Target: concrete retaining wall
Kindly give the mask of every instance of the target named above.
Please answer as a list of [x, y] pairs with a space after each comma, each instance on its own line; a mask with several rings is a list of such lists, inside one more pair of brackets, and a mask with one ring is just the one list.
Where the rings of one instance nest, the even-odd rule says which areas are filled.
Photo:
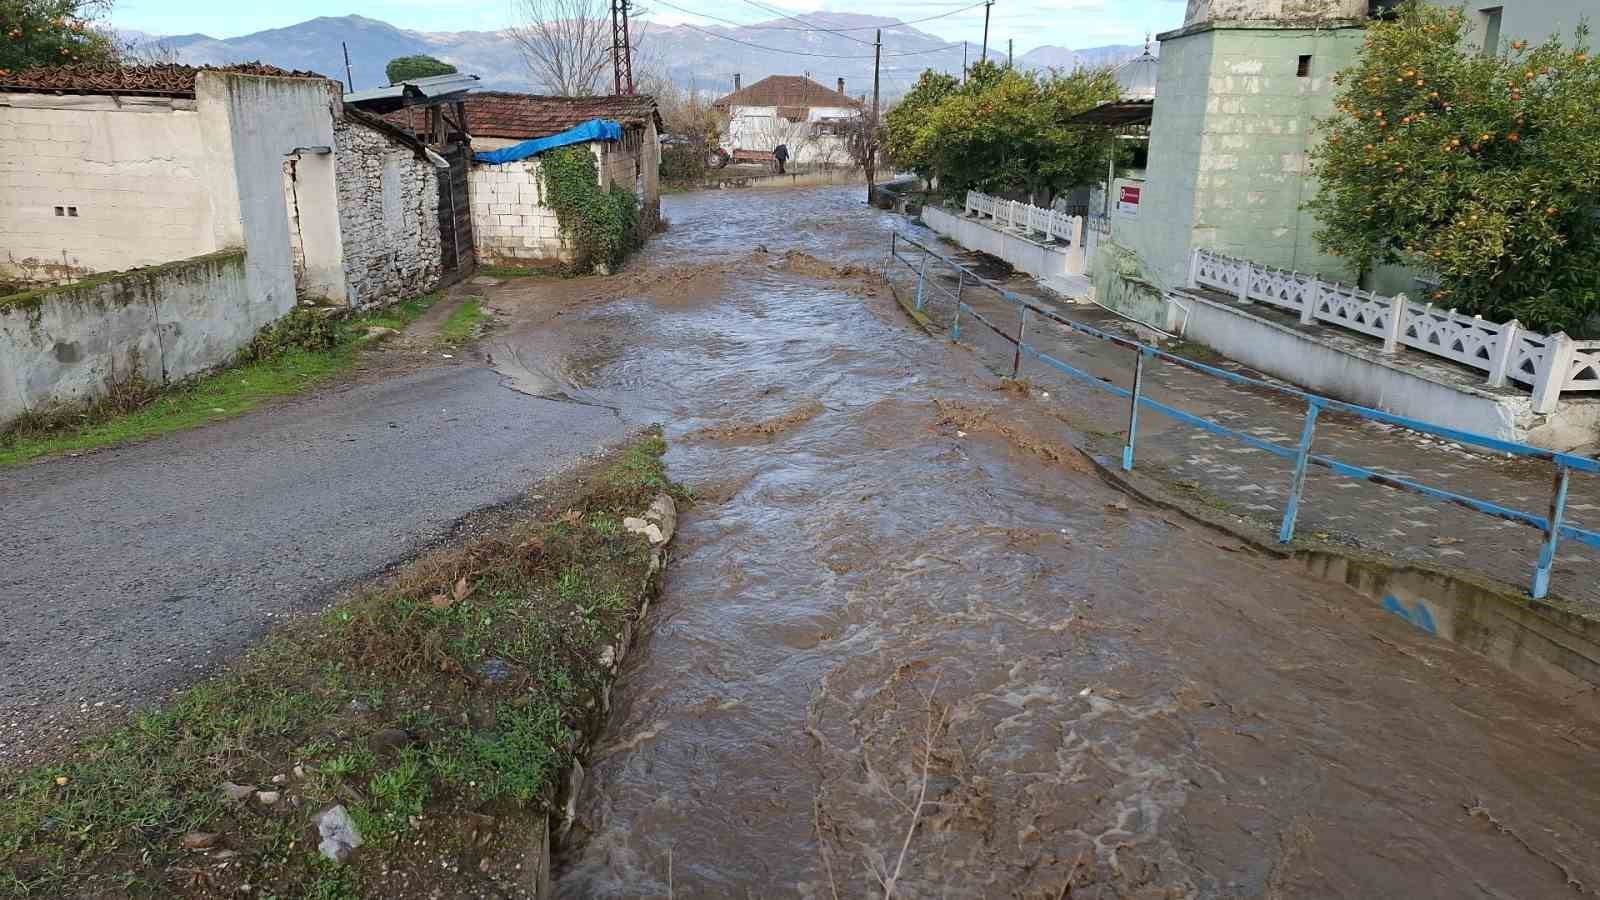
[[1016, 269], [1043, 281], [1063, 278], [1069, 275], [1080, 275], [1085, 271], [1081, 246], [1065, 247], [1040, 243], [1015, 232], [998, 229], [986, 223], [931, 206], [922, 209], [922, 220], [930, 229], [970, 250], [980, 251], [1004, 260]]
[[130, 272], [102, 275], [77, 284], [0, 298], [0, 427], [24, 412], [56, 404], [84, 402], [102, 396], [107, 386], [137, 376], [157, 385], [173, 382], [225, 363], [263, 327], [283, 315], [279, 305], [249, 291], [245, 252], [232, 250]]

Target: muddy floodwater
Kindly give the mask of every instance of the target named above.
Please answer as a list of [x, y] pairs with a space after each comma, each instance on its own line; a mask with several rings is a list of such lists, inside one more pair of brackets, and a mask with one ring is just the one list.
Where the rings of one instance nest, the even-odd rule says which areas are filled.
[[661, 598], [615, 689], [609, 729], [589, 768], [557, 874], [563, 897], [865, 897], [1043, 897], [1578, 897], [1600, 892], [1600, 730], [1549, 692], [1420, 633], [1343, 588], [1303, 576], [1215, 531], [1120, 494], [1097, 478], [1052, 410], [1071, 399], [1007, 394], [969, 352], [917, 332], [872, 278], [890, 230], [914, 225], [863, 206], [860, 187], [801, 192], [711, 192], [666, 198], [671, 227], [621, 274], [600, 281], [514, 282], [495, 289], [490, 302], [505, 323], [487, 348], [512, 388], [613, 409], [628, 422], [665, 424], [671, 473], [699, 498], [683, 517]]

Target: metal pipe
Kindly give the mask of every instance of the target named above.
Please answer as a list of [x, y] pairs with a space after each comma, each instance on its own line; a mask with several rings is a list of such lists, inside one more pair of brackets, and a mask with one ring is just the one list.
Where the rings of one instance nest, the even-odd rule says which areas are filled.
[[1535, 599], [1542, 599], [1548, 594], [1549, 582], [1564, 516], [1569, 484], [1569, 469], [1565, 466], [1558, 464], [1546, 528], [1546, 536], [1540, 551], [1530, 594]]
[[1302, 433], [1295, 457], [1295, 465], [1287, 504], [1279, 533], [1279, 543], [1287, 544], [1292, 540], [1296, 521], [1300, 496], [1303, 491], [1315, 428], [1320, 406], [1319, 402], [1311, 401], [1308, 405]]
[[1020, 361], [1026, 332], [1028, 312], [1028, 307], [1024, 306], [1021, 311], [1018, 333], [1016, 338], [1013, 365], [1011, 376], [1012, 380], [1016, 380], [1020, 370]]
[[1134, 451], [1138, 421], [1138, 414], [1142, 393], [1143, 374], [1147, 353], [1142, 349], [1137, 352], [1130, 403], [1128, 434], [1122, 457], [1122, 467], [1124, 471], [1131, 471], [1133, 467]]

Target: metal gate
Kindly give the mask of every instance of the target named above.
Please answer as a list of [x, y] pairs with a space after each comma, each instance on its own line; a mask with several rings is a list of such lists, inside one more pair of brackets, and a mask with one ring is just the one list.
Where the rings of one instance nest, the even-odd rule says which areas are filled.
[[458, 144], [440, 153], [449, 163], [448, 174], [441, 171], [439, 181], [439, 225], [441, 240], [442, 279], [446, 281], [455, 281], [474, 271], [476, 257], [474, 249], [468, 182], [469, 151], [465, 146]]

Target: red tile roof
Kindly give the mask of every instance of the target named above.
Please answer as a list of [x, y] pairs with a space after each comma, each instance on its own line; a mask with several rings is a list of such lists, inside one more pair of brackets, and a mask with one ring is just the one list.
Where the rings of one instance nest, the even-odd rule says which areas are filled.
[[[595, 118], [614, 120], [626, 127], [641, 126], [654, 122], [659, 130], [662, 124], [655, 100], [647, 95], [560, 97], [504, 92], [473, 92], [465, 97], [467, 131], [475, 137], [527, 140], [556, 134]], [[417, 132], [426, 130], [427, 108], [414, 107], [390, 114], [384, 118]], [[453, 117], [453, 112], [447, 106], [446, 115]]]
[[713, 105], [721, 110], [733, 105], [788, 107], [820, 107], [863, 108], [861, 102], [803, 76], [773, 75], [718, 99]]
[[216, 67], [163, 64], [144, 66], [103, 66], [87, 65], [40, 67], [0, 75], [0, 93], [31, 92], [85, 94], [179, 96], [192, 97], [195, 92], [195, 78], [199, 71], [229, 72], [250, 75], [313, 78], [323, 78], [315, 72], [291, 71], [256, 62]]

